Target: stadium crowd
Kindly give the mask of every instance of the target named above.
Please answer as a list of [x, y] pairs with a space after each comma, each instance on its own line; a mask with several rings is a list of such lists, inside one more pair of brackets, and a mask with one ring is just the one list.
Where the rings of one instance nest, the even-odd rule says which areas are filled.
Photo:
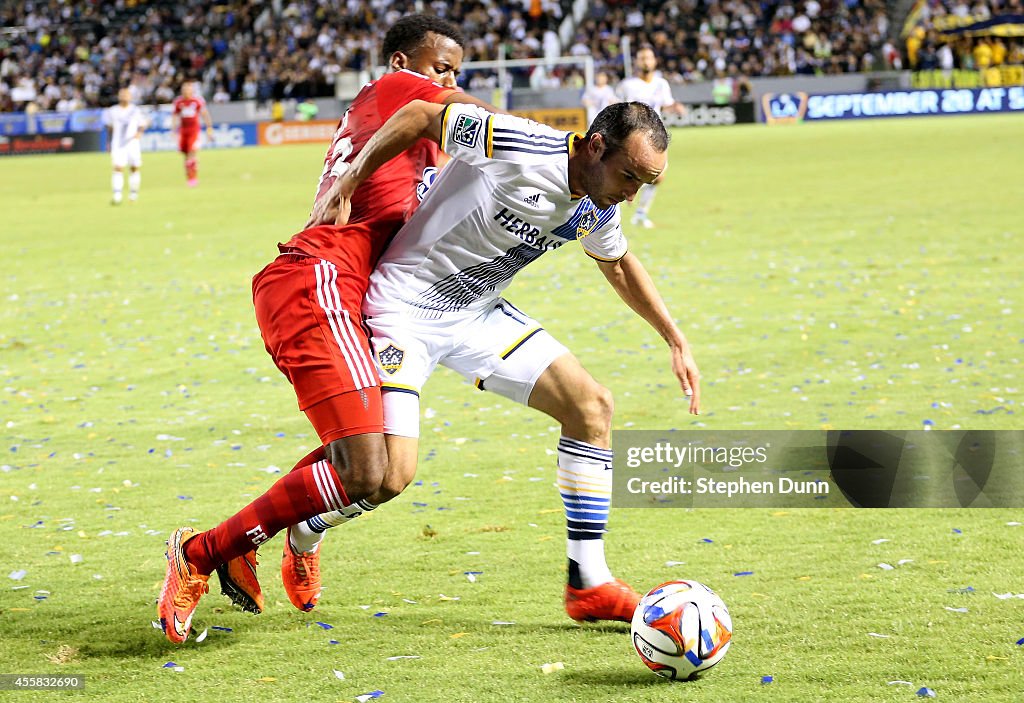
[[965, 26], [1003, 16], [1013, 19], [1024, 14], [1024, 0], [979, 0], [972, 2], [965, 0], [930, 0], [916, 4], [910, 15], [910, 27], [905, 31], [907, 67], [916, 70], [983, 70], [994, 67], [1024, 65], [1024, 41], [1020, 37], [974, 36], [946, 31], [961, 25]]
[[41, 110], [65, 110], [113, 104], [119, 86], [130, 85], [136, 102], [170, 102], [183, 79], [202, 79], [205, 93], [216, 102], [238, 99], [268, 100], [332, 95], [338, 72], [369, 68], [379, 36], [398, 18], [423, 6], [458, 23], [469, 39], [466, 60], [496, 59], [500, 43], [509, 46], [511, 56], [539, 56], [561, 50], [553, 31], [565, 12], [561, 0], [465, 0], [422, 2], [411, 0], [271, 0], [263, 2], [236, 0], [114, 0], [32, 0], [22, 3], [1, 3], [0, 12], [5, 32], [0, 36], [0, 111], [20, 110], [31, 104]]
[[680, 0], [592, 0], [590, 13], [577, 30], [570, 54], [593, 54], [602, 68], [621, 74], [621, 49], [626, 36], [633, 48], [649, 43], [661, 58], [663, 74], [670, 82], [679, 83], [709, 80], [724, 74], [755, 76], [803, 74], [833, 74], [883, 69], [878, 59], [889, 34], [889, 21], [884, 0]]

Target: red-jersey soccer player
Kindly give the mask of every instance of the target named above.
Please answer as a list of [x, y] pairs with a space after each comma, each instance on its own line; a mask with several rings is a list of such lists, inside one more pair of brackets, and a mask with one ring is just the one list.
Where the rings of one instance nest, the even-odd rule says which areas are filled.
[[182, 85], [182, 94], [173, 101], [173, 129], [178, 130], [179, 151], [184, 155], [187, 184], [191, 187], [198, 185], [198, 162], [196, 154], [199, 148], [199, 137], [201, 129], [200, 118], [206, 123], [208, 139], [213, 139], [213, 124], [211, 115], [202, 96], [197, 94], [194, 82], [188, 81]]
[[[322, 446], [303, 459], [264, 494], [217, 527], [198, 534], [189, 526], [173, 532], [166, 551], [167, 571], [157, 610], [166, 636], [174, 643], [186, 640], [199, 598], [208, 591], [207, 578], [216, 568], [223, 592], [244, 609], [261, 612], [264, 598], [255, 575], [255, 548], [283, 529], [328, 511], [366, 512], [402, 490], [389, 488], [380, 388], [360, 312], [369, 277], [383, 248], [416, 209], [418, 185], [435, 171], [440, 153], [434, 143], [425, 140], [371, 175], [354, 193], [348, 224], [313, 226], [279, 245], [280, 255], [253, 279], [255, 311], [266, 348], [294, 388], [298, 402], [319, 435]], [[384, 39], [383, 51], [393, 72], [364, 87], [343, 117], [325, 159], [317, 196], [322, 202], [333, 183], [386, 120], [411, 100], [482, 103], [455, 89], [455, 78], [462, 60], [464, 40], [458, 28], [435, 16], [407, 15], [391, 26]], [[319, 553], [296, 550], [289, 537], [285, 542], [282, 576], [290, 601], [300, 610], [312, 609], [320, 596]]]

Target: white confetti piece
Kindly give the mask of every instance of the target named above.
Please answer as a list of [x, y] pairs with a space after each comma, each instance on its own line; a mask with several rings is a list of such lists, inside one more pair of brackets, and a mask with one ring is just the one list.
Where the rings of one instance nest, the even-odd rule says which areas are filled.
[[887, 682], [887, 685], [901, 685], [914, 686], [914, 683], [909, 681], [896, 680]]
[[492, 621], [491, 625], [498, 626], [509, 626], [514, 625], [517, 623], [514, 621]]
[[406, 598], [401, 599], [406, 603], [411, 604], [418, 604], [418, 601]]
[[541, 669], [544, 674], [549, 674], [558, 671], [564, 670], [564, 662], [554, 662], [552, 663], [546, 663], [541, 666]]
[[882, 562], [884, 563], [878, 563], [877, 567], [883, 570], [892, 570], [896, 567], [894, 567], [890, 564]]
[[270, 465], [263, 468], [257, 470], [263, 472], [270, 474], [277, 474], [281, 473], [281, 469], [274, 465]]
[[905, 564], [911, 563], [915, 560], [911, 559], [902, 559], [897, 562], [897, 566], [901, 566]]
[[1012, 593], [998, 594], [993, 592], [993, 595], [997, 598], [1003, 600], [1009, 599], [1016, 598], [1024, 599], [1024, 593], [1020, 593], [1016, 594]]
[[458, 601], [462, 598], [457, 596], [451, 597], [444, 594], [439, 594], [439, 599], [442, 601]]
[[970, 611], [965, 607], [955, 608], [947, 606], [945, 608], [949, 612], [967, 613]]
[[418, 655], [399, 655], [395, 656], [387, 657], [387, 661], [409, 660], [413, 660], [423, 658]]
[[868, 636], [879, 638], [891, 638], [891, 635], [879, 634], [881, 633], [868, 632]]
[[672, 567], [681, 566], [686, 564], [686, 562], [682, 561], [666, 561], [665, 564], [666, 567]]
[[1022, 524], [1021, 522], [1013, 521], [1005, 523], [1008, 526], [1021, 526]]
[[344, 673], [343, 672], [336, 669], [334, 669], [333, 672], [334, 676], [339, 680], [340, 680], [344, 681], [346, 677]]
[[10, 572], [8, 578], [15, 581], [19, 581], [23, 579], [27, 574], [26, 570], [21, 569]]
[[882, 539], [877, 539], [872, 541], [872, 544], [877, 545], [889, 542], [890, 541], [889, 539], [881, 538]]
[[152, 628], [163, 631], [163, 627], [159, 621], [151, 621]]

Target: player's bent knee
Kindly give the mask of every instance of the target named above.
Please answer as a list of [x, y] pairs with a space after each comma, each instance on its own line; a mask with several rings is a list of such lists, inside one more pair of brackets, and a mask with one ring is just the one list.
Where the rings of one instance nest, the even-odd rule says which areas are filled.
[[379, 491], [387, 473], [388, 463], [386, 448], [381, 435], [376, 435], [377, 441], [369, 440], [353, 444], [350, 438], [336, 440], [327, 446], [327, 457], [341, 481], [349, 501], [354, 502], [371, 496]]

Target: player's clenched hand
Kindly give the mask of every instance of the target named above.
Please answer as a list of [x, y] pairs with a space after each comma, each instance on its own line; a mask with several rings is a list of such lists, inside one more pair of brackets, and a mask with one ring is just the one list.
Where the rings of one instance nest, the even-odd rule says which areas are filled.
[[688, 345], [684, 343], [682, 347], [672, 347], [672, 365], [673, 371], [680, 383], [682, 390], [690, 398], [689, 412], [695, 415], [699, 414], [700, 404], [700, 373]]
[[351, 212], [351, 194], [346, 186], [346, 178], [338, 178], [322, 196], [316, 200], [312, 211], [305, 225], [305, 229], [326, 224], [343, 225], [347, 223]]

